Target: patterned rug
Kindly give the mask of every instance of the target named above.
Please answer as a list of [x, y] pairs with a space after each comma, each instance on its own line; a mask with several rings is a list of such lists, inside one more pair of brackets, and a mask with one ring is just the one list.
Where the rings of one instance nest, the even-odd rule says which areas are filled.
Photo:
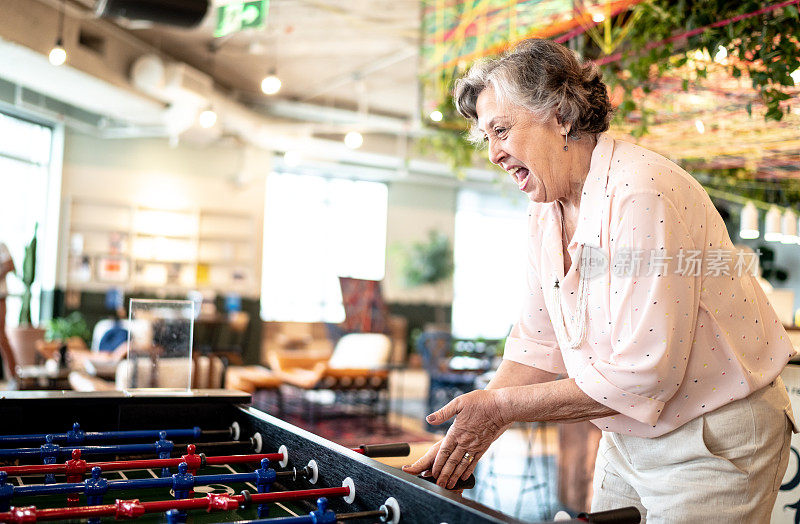
[[376, 415], [372, 406], [367, 403], [355, 403], [343, 402], [339, 399], [322, 395], [307, 395], [297, 389], [284, 387], [281, 391], [283, 405], [279, 407], [277, 394], [265, 391], [256, 393], [253, 397], [254, 407], [322, 437], [347, 447], [356, 447], [363, 444], [373, 444], [395, 442], [417, 443], [438, 440], [437, 436], [420, 430], [416, 431], [410, 430], [393, 423], [394, 415]]

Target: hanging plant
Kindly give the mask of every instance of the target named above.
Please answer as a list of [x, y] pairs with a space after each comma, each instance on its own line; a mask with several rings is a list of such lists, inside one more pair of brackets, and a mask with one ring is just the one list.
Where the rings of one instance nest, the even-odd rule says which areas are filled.
[[[569, 41], [582, 57], [598, 61], [604, 71], [604, 79], [618, 96], [615, 123], [632, 125], [629, 132], [637, 137], [646, 134], [655, 117], [656, 109], [647, 105], [648, 95], [654, 87], [655, 80], [669, 72], [682, 75], [682, 88], [686, 90], [707, 78], [710, 67], [723, 67], [735, 78], [747, 75], [758, 97], [765, 107], [764, 119], [780, 121], [790, 108], [786, 102], [791, 96], [788, 90], [795, 85], [792, 74], [800, 69], [800, 43], [796, 32], [787, 29], [798, 27], [800, 16], [796, 5], [765, 6], [760, 1], [655, 0], [636, 5], [637, 19], [626, 27], [624, 23], [632, 15], [630, 10], [620, 13], [610, 35], [613, 39], [627, 32], [620, 54], [602, 57], [599, 47], [589, 38], [579, 37]], [[463, 169], [475, 161], [473, 146], [465, 140], [466, 123], [454, 110], [450, 91], [440, 90], [438, 108], [444, 116], [440, 123], [430, 123], [425, 114], [423, 120], [435, 133], [420, 140], [422, 150], [435, 152], [446, 160], [456, 174], [463, 177]], [[436, 78], [422, 78], [423, 86], [439, 83], [452, 87], [452, 80], [460, 75], [457, 67]], [[724, 48], [725, 60], [713, 60]], [[746, 109], [752, 113], [752, 103], [747, 103]], [[441, 82], [442, 77], [448, 77], [449, 82]]]
[[[599, 57], [596, 50], [584, 49], [584, 56], [596, 57], [604, 71], [604, 78], [613, 86], [619, 85], [624, 92], [617, 114], [618, 120], [634, 117], [638, 124], [632, 132], [637, 136], [645, 134], [653, 114], [641, 93], [647, 94], [653, 89], [655, 80], [670, 71], [678, 71], [682, 76], [682, 90], [687, 91], [692, 84], [701, 83], [707, 78], [710, 67], [722, 67], [735, 79], [747, 74], [755, 91], [766, 108], [764, 115], [765, 120], [780, 120], [790, 109], [784, 102], [791, 97], [787, 90], [795, 85], [791, 74], [800, 68], [800, 46], [795, 32], [786, 30], [800, 23], [800, 16], [795, 4], [776, 8], [757, 1], [721, 1], [681, 0], [677, 2], [659, 0], [640, 4], [637, 9], [641, 10], [638, 20], [630, 27], [624, 50], [618, 56]], [[746, 109], [751, 113], [753, 105], [747, 104]]]

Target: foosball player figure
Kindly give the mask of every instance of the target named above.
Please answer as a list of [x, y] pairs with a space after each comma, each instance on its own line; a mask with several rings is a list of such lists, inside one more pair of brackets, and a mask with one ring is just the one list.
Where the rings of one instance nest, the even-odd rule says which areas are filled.
[[[156, 442], [156, 451], [159, 459], [169, 459], [174, 446], [172, 441], [166, 440], [167, 435], [166, 431], [159, 431], [159, 441]], [[169, 477], [170, 473], [169, 468], [164, 467], [166, 468], [162, 468], [161, 477]]]
[[78, 422], [74, 422], [71, 430], [66, 433], [67, 441], [68, 444], [78, 445], [82, 444], [85, 438], [85, 432], [80, 428], [80, 424]]
[[[53, 435], [48, 434], [46, 437], [46, 442], [40, 448], [43, 464], [47, 465], [50, 464], [56, 464], [60, 450], [60, 446], [54, 443], [53, 442]], [[53, 484], [56, 482], [55, 475], [51, 473], [47, 473], [45, 476], [45, 484]]]
[[0, 512], [6, 512], [10, 511], [10, 502], [13, 495], [13, 485], [7, 483], [7, 472], [3, 471], [0, 471]]
[[337, 520], [336, 514], [332, 511], [328, 509], [328, 501], [325, 497], [317, 499], [317, 509], [310, 514], [315, 517], [314, 522], [316, 524], [335, 524]]
[[181, 457], [186, 463], [188, 467], [188, 472], [192, 474], [192, 475], [196, 475], [198, 470], [202, 465], [203, 458], [199, 455], [196, 454], [196, 448], [195, 444], [187, 444], [187, 453]]
[[[188, 467], [186, 462], [181, 462], [178, 467], [178, 473], [172, 475], [173, 483], [173, 491], [175, 499], [185, 499], [190, 498], [191, 491], [194, 486], [194, 476], [190, 473], [188, 473]], [[177, 518], [183, 519], [175, 522], [186, 522], [187, 516], [187, 512], [182, 510], [176, 510], [178, 514]]]
[[175, 509], [171, 509], [165, 512], [168, 524], [185, 524], [187, 521], [186, 512]]
[[[108, 490], [108, 481], [101, 476], [102, 471], [100, 467], [96, 466], [91, 469], [91, 478], [86, 479], [84, 482], [84, 491], [86, 495], [87, 505], [92, 506], [101, 505], [103, 497]], [[100, 518], [90, 518], [88, 522], [91, 524], [100, 524]]]
[[[81, 459], [81, 450], [76, 448], [72, 450], [72, 458], [66, 462], [65, 467], [66, 479], [68, 483], [77, 483], [82, 481], [87, 468], [87, 464], [85, 460]], [[67, 497], [67, 506], [71, 507], [79, 505], [79, 497], [78, 493], [69, 493]]]
[[[261, 460], [261, 468], [255, 470], [256, 476], [256, 486], [258, 493], [266, 493], [270, 491], [271, 484], [275, 482], [277, 478], [277, 475], [275, 470], [269, 467], [269, 460], [265, 458]], [[257, 507], [257, 514], [258, 518], [268, 518], [269, 506], [266, 504], [259, 504]]]

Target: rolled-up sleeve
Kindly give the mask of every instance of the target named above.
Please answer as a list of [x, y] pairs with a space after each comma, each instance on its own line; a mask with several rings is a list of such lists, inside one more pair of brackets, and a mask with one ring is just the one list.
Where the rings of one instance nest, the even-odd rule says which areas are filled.
[[529, 248], [528, 252], [527, 277], [527, 290], [519, 318], [515, 323], [506, 341], [503, 358], [553, 373], [565, 373], [565, 367], [544, 299], [533, 248]]
[[683, 382], [692, 344], [700, 293], [701, 268], [694, 266], [692, 256], [697, 253], [688, 229], [676, 207], [664, 193], [654, 191], [631, 194], [620, 197], [611, 206], [609, 245], [611, 257], [609, 281], [609, 303], [611, 314], [611, 352], [609, 358], [596, 361], [585, 367], [576, 378], [577, 385], [588, 395], [600, 403], [643, 423], [656, 425], [666, 402], [672, 398]]

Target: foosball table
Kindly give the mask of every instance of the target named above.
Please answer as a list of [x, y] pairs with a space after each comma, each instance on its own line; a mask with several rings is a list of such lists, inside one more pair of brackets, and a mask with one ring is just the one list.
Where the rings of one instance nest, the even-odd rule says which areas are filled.
[[[494, 523], [519, 521], [371, 458], [408, 453], [406, 445], [391, 444], [347, 449], [251, 407], [249, 395], [223, 390], [199, 390], [174, 394], [136, 393], [4, 392], [0, 403], [0, 522], [68, 521], [97, 523], [130, 518], [142, 522], [197, 522], [332, 523], [341, 521], [407, 523]], [[639, 522], [622, 513], [605, 522]], [[571, 522], [595, 522], [591, 515]]]

